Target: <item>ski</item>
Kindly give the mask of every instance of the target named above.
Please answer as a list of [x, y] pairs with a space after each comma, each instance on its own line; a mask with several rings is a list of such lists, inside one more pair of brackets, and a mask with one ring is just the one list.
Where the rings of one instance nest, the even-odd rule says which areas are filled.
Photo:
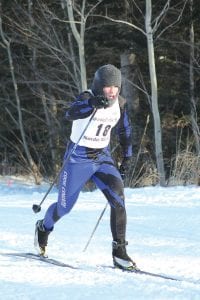
[[69, 264], [62, 262], [56, 259], [40, 256], [39, 254], [31, 253], [32, 252], [19, 253], [14, 252], [12, 253], [1, 253], [1, 255], [13, 257], [18, 257], [25, 258], [29, 259], [36, 260], [46, 263], [54, 265], [61, 267], [64, 267], [74, 269], [78, 269], [78, 267], [73, 266]]
[[[61, 267], [68, 268], [76, 270], [76, 269], [80, 270], [80, 269], [84, 270], [83, 268], [71, 265], [63, 262], [56, 259], [40, 256], [41, 255], [37, 254], [29, 252], [12, 252], [8, 253], [0, 253], [0, 255], [12, 257], [20, 257], [22, 258], [35, 260]], [[160, 278], [165, 280], [178, 281], [184, 281], [184, 279], [182, 279], [166, 275], [147, 271], [139, 269], [127, 270], [119, 268], [115, 266], [98, 265], [95, 267], [100, 268], [109, 268], [115, 270], [119, 270], [123, 272], [131, 273], [136, 274], [148, 276]]]
[[154, 277], [155, 277], [167, 280], [178, 281], [182, 281], [182, 279], [177, 278], [170, 276], [162, 274], [156, 273], [151, 272], [142, 270], [137, 268], [138, 269], [127, 270], [115, 267], [116, 266], [99, 266], [105, 268], [109, 268], [122, 271], [123, 272], [138, 274], [143, 275]]
[[138, 274], [145, 275], [149, 276], [156, 277], [169, 280], [176, 281], [181, 281], [180, 279], [166, 275], [162, 274], [155, 273], [151, 272], [138, 269], [134, 269], [136, 270], [132, 270], [128, 271], [130, 270], [127, 271], [130, 272]]

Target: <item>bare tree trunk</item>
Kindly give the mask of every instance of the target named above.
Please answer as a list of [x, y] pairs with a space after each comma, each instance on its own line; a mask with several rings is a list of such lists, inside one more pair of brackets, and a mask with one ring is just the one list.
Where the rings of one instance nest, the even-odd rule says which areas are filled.
[[34, 21], [32, 17], [32, 11], [33, 1], [32, 0], [28, 0], [28, 14], [30, 26], [34, 26]]
[[[35, 179], [36, 184], [40, 184], [40, 174], [39, 170], [37, 166], [33, 160], [29, 150], [28, 145], [26, 139], [25, 132], [23, 124], [23, 120], [21, 110], [21, 106], [20, 99], [18, 93], [18, 88], [16, 80], [14, 71], [14, 67], [12, 57], [10, 46], [11, 40], [6, 38], [3, 32], [1, 14], [0, 17], [0, 34], [3, 42], [2, 46], [7, 50], [8, 58], [12, 80], [14, 88], [16, 102], [17, 104], [18, 120], [18, 124], [22, 140], [23, 147], [29, 164], [30, 168]], [[0, 14], [1, 12], [1, 7], [0, 9]]]
[[[87, 78], [86, 74], [85, 55], [84, 38], [85, 32], [85, 20], [84, 13], [86, 0], [83, 0], [82, 3], [82, 7], [80, 15], [81, 15], [81, 19], [79, 23], [80, 25], [80, 32], [78, 31], [74, 17], [72, 1], [70, 0], [63, 0], [63, 4], [65, 3], [67, 6], [68, 17], [69, 19], [71, 29], [78, 46], [79, 52], [79, 56], [80, 72], [81, 82], [80, 91], [86, 90], [87, 88]], [[64, 4], [63, 7], [65, 6]]]
[[[79, 83], [80, 78], [77, 66], [76, 59], [74, 51], [72, 36], [72, 34], [70, 33], [68, 33], [69, 50], [69, 52], [71, 57], [71, 61], [73, 66], [73, 71], [75, 79], [76, 82]], [[80, 84], [78, 84], [79, 88], [80, 90]]]
[[149, 66], [151, 85], [152, 110], [154, 122], [154, 128], [155, 144], [157, 168], [159, 179], [160, 185], [163, 186], [165, 185], [165, 179], [164, 164], [163, 159], [162, 144], [162, 140], [161, 125], [159, 112], [158, 107], [157, 81], [155, 63], [154, 51], [153, 34], [151, 23], [152, 13], [152, 9], [151, 0], [146, 0], [146, 13], [145, 22], [146, 32], [147, 42], [148, 52]]
[[128, 106], [129, 116], [133, 119], [135, 124], [133, 133], [132, 142], [134, 148], [134, 152], [136, 152], [140, 142], [140, 131], [142, 134], [143, 128], [141, 131], [140, 127], [140, 123], [137, 117], [140, 109], [138, 92], [134, 84], [136, 84], [136, 76], [137, 70], [136, 57], [135, 53], [125, 52], [120, 56], [121, 63], [122, 83], [122, 88], [121, 93], [123, 97], [127, 100]]
[[45, 117], [46, 123], [47, 123], [49, 139], [49, 145], [51, 156], [51, 163], [54, 173], [54, 175], [56, 175], [60, 167], [58, 163], [58, 161], [61, 161], [58, 158], [59, 138], [55, 131], [56, 125], [55, 127], [55, 122], [57, 115], [57, 106], [54, 98], [53, 97], [52, 95], [50, 99], [49, 98], [50, 104], [50, 108], [48, 107], [46, 98], [45, 93], [41, 87], [40, 92], [41, 98], [43, 106]]
[[199, 128], [197, 122], [197, 118], [196, 103], [194, 93], [194, 65], [193, 67], [194, 61], [194, 35], [193, 16], [193, 0], [190, 0], [190, 16], [191, 20], [190, 25], [190, 61], [189, 72], [190, 92], [191, 114], [191, 121], [193, 132], [195, 138], [195, 142], [196, 152], [198, 155], [200, 152], [200, 143], [199, 139], [200, 137], [200, 133]]
[[137, 69], [136, 62], [136, 55], [133, 53], [128, 52], [124, 52], [120, 57], [121, 61], [122, 85], [122, 94], [124, 98], [128, 100], [128, 106], [131, 111], [131, 113], [137, 112], [139, 109], [139, 100], [137, 90], [134, 85], [136, 76], [136, 67]]

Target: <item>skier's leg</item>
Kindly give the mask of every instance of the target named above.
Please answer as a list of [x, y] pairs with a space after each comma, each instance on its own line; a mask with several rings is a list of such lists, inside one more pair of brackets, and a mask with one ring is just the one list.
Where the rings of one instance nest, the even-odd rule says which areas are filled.
[[37, 221], [35, 231], [35, 238], [34, 243], [36, 248], [40, 255], [46, 256], [46, 248], [48, 240], [49, 233], [53, 230], [54, 225], [61, 217], [70, 212], [75, 203], [82, 188], [88, 179], [90, 178], [94, 171], [93, 167], [91, 162], [78, 163], [74, 163], [68, 162], [66, 165], [60, 176], [59, 190], [58, 195], [58, 200], [54, 203], [48, 208], [44, 218], [45, 219]]
[[44, 222], [45, 228], [49, 230], [53, 228], [55, 222], [57, 222], [61, 217], [70, 212], [70, 211], [76, 202], [80, 192], [82, 188], [87, 181], [91, 176], [94, 171], [93, 170], [91, 162], [86, 163], [67, 163], [62, 173], [61, 173], [59, 185], [58, 198], [57, 202], [52, 204], [48, 209], [45, 215]]
[[126, 253], [126, 247], [128, 243], [126, 241], [126, 212], [124, 200], [124, 189], [122, 180], [120, 175], [117, 169], [114, 165], [109, 162], [104, 162], [98, 170], [93, 176], [92, 178], [96, 184], [102, 191], [107, 199], [110, 205], [111, 209], [110, 222], [113, 239], [113, 248], [112, 253], [114, 265], [120, 268], [127, 269], [131, 269], [136, 268], [136, 264], [132, 260]]
[[126, 229], [126, 212], [124, 200], [124, 194], [123, 183], [120, 175], [118, 171], [114, 165], [109, 162], [101, 165], [97, 172], [92, 176], [92, 178], [100, 190], [103, 192], [109, 203], [111, 208], [111, 212], [110, 223], [113, 240], [117, 240], [117, 239], [121, 240], [125, 239]]

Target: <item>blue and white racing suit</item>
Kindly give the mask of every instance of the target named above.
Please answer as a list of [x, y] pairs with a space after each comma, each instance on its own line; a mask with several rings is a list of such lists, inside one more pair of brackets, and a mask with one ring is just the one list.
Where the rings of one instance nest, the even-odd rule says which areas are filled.
[[[79, 142], [75, 150], [66, 163], [60, 176], [58, 198], [57, 202], [53, 203], [48, 209], [45, 215], [44, 221], [44, 225], [47, 230], [52, 230], [55, 224], [61, 217], [70, 212], [77, 200], [80, 192], [87, 181], [91, 179], [103, 193], [109, 202], [111, 209], [111, 229], [113, 240], [125, 240], [126, 226], [126, 212], [124, 200], [124, 189], [123, 182], [111, 156], [109, 145], [110, 139], [111, 129], [116, 126], [116, 131], [119, 137], [119, 141], [122, 148], [124, 157], [129, 157], [132, 155], [131, 136], [131, 126], [128, 117], [125, 103], [119, 95], [119, 98], [112, 107], [106, 108], [98, 109], [89, 126], [85, 133]], [[73, 121], [71, 134], [64, 158], [64, 161], [74, 145], [79, 139], [94, 109], [89, 105], [88, 100], [91, 95], [87, 92], [80, 95], [77, 99], [67, 111], [65, 116], [68, 120]]]

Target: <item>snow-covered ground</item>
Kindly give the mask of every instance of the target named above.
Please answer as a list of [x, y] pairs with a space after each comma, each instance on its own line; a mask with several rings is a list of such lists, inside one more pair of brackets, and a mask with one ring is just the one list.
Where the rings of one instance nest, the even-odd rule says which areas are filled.
[[[111, 237], [109, 225], [109, 207], [106, 211], [86, 251], [83, 250], [106, 203], [104, 198], [100, 191], [81, 193], [78, 201], [72, 212], [57, 223], [54, 232], [50, 235], [48, 253], [50, 257], [81, 267], [81, 271], [58, 267], [37, 261], [0, 255], [0, 299], [9, 300], [42, 300], [46, 299], [73, 300], [102, 300], [141, 299], [200, 300], [200, 187], [192, 186], [189, 187], [170, 187], [166, 188], [152, 187], [125, 190], [128, 221], [127, 229], [128, 253], [137, 263], [140, 268], [149, 271], [168, 275], [183, 279], [182, 281], [171, 281], [142, 275], [127, 273], [115, 269], [103, 267], [112, 265], [111, 248]], [[52, 191], [45, 201], [39, 214], [34, 214], [32, 210], [32, 204], [40, 202], [48, 188], [47, 184], [38, 187], [15, 178], [0, 177], [0, 253], [17, 252], [27, 252], [34, 251], [33, 246], [34, 225], [37, 219], [43, 218], [45, 211], [49, 204], [56, 200], [57, 196], [56, 188]]]

